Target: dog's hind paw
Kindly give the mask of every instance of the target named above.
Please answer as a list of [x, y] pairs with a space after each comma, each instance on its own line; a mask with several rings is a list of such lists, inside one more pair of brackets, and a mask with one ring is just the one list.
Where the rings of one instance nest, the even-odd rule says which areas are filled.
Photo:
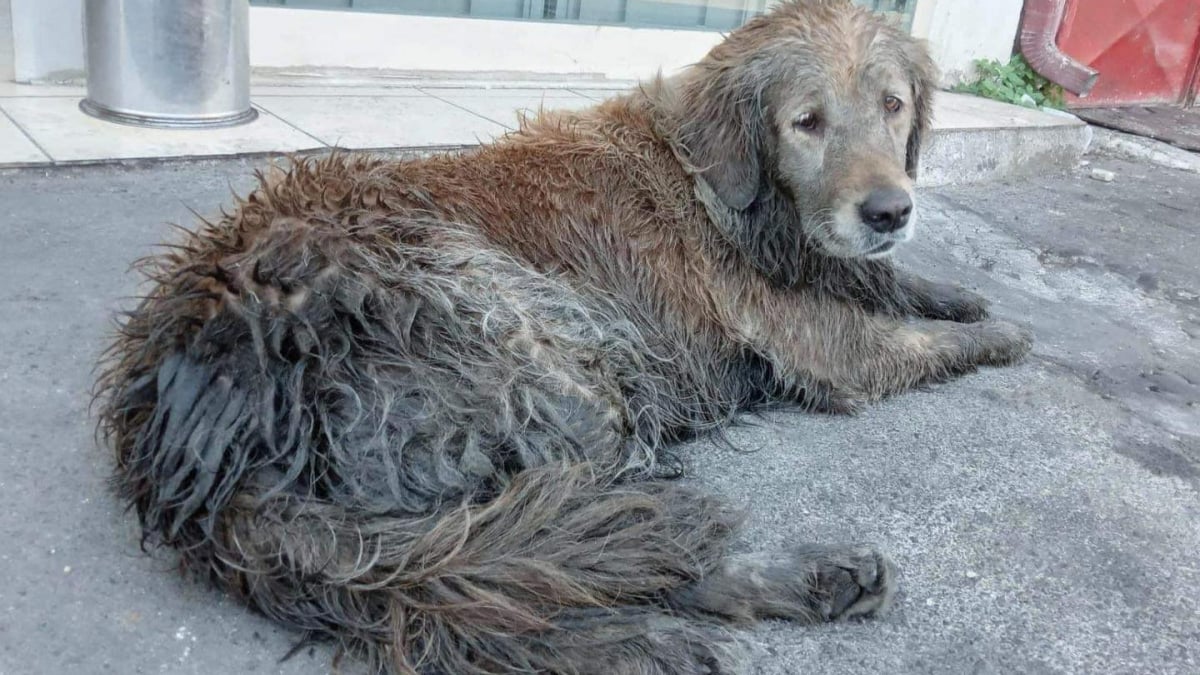
[[706, 578], [674, 593], [670, 602], [678, 609], [746, 623], [768, 618], [784, 619], [808, 623], [826, 622], [880, 614], [890, 606], [898, 587], [898, 569], [888, 558], [870, 547], [861, 545], [845, 546], [803, 545], [787, 551], [731, 556]]
[[796, 552], [801, 561], [800, 568], [811, 568], [814, 605], [820, 618], [826, 621], [847, 620], [855, 617], [880, 615], [890, 607], [898, 587], [898, 568], [886, 556], [867, 546], [858, 545], [846, 547], [821, 547], [803, 548]]

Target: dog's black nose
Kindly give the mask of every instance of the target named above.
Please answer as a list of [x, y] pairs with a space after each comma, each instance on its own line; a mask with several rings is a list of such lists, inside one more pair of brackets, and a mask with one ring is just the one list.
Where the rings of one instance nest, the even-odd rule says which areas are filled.
[[908, 222], [913, 209], [913, 202], [905, 190], [896, 188], [874, 190], [860, 206], [860, 212], [863, 222], [872, 229], [880, 233], [889, 233], [903, 228]]

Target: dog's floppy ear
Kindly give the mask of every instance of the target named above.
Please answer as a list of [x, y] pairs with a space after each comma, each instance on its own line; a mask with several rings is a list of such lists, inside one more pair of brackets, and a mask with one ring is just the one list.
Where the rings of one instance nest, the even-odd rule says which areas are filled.
[[754, 202], [759, 190], [762, 174], [760, 154], [765, 137], [762, 79], [755, 76], [749, 68], [702, 64], [683, 80], [677, 103], [678, 132], [675, 139], [679, 146], [676, 150], [725, 205], [736, 210], [745, 210]]
[[906, 172], [913, 181], [918, 180], [920, 156], [923, 142], [931, 127], [933, 112], [933, 99], [938, 76], [937, 69], [924, 43], [917, 43], [909, 57], [909, 69], [914, 95], [914, 108], [913, 121], [906, 148]]

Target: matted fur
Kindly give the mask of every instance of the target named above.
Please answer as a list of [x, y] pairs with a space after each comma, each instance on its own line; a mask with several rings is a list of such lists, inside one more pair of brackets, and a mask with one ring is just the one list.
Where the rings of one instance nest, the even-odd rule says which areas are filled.
[[[979, 297], [896, 272], [887, 260], [852, 253], [877, 249], [880, 240], [853, 219], [865, 191], [882, 187], [910, 190], [930, 112], [932, 66], [921, 45], [845, 1], [789, 2], [738, 30], [691, 70], [581, 112], [542, 115], [496, 143], [465, 154], [399, 162], [341, 152], [272, 172], [229, 212], [144, 264], [150, 291], [121, 324], [99, 379], [102, 429], [117, 454], [116, 483], [139, 517], [147, 543], [178, 548], [185, 563], [265, 614], [396, 673], [713, 673], [738, 671], [740, 649], [722, 625], [773, 617], [814, 622], [874, 613], [888, 606], [896, 585], [893, 565], [867, 546], [803, 546], [775, 554], [726, 555], [736, 518], [716, 500], [662, 478], [679, 470], [665, 450], [670, 442], [718, 428], [752, 406], [785, 401], [832, 413], [979, 365], [1011, 363], [1029, 348], [1024, 332], [989, 319]], [[798, 111], [817, 110], [828, 124], [819, 135], [791, 124]], [[887, 114], [879, 106], [888, 91], [908, 107]]]

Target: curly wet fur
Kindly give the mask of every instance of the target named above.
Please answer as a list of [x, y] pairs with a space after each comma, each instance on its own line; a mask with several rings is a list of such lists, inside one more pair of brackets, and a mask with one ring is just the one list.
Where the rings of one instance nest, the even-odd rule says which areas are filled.
[[[802, 547], [778, 554], [731, 557], [725, 552], [737, 518], [712, 497], [661, 479], [680, 470], [669, 443], [720, 428], [754, 405], [784, 401], [832, 413], [982, 364], [1010, 363], [1028, 349], [1028, 338], [1008, 324], [991, 321], [977, 296], [899, 273], [885, 261], [827, 257], [806, 238], [796, 191], [773, 176], [769, 137], [740, 138], [745, 167], [702, 158], [736, 129], [770, 135], [745, 119], [786, 76], [779, 49], [871, 31], [864, 50], [897, 49], [912, 72], [912, 91], [928, 99], [929, 60], [912, 41], [842, 1], [791, 2], [736, 32], [696, 69], [579, 113], [542, 115], [502, 141], [462, 155], [399, 162], [341, 153], [270, 172], [233, 210], [142, 265], [151, 290], [122, 322], [98, 383], [102, 429], [117, 455], [117, 486], [139, 516], [147, 543], [178, 548], [186, 564], [285, 625], [328, 639], [380, 669], [400, 673], [719, 673], [737, 671], [741, 650], [722, 625], [771, 617], [818, 622], [886, 609], [895, 588], [895, 567], [867, 547]], [[929, 106], [921, 101], [900, 168], [912, 170]]]

